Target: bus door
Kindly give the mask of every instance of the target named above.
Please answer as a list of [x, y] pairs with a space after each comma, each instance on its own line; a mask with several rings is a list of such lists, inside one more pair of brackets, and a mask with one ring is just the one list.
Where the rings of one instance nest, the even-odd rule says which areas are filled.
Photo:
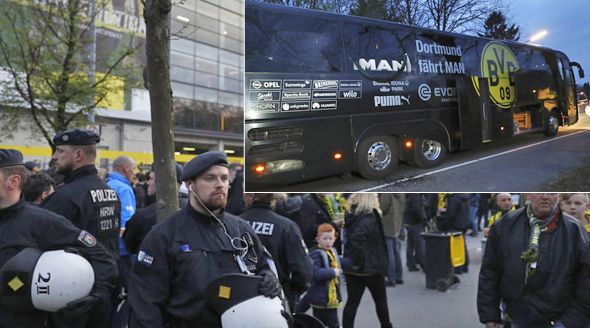
[[461, 149], [471, 149], [480, 145], [482, 141], [490, 138], [490, 124], [491, 120], [489, 115], [490, 105], [484, 105], [487, 99], [488, 104], [490, 99], [487, 95], [487, 80], [480, 81], [480, 86], [485, 86], [485, 91], [480, 98], [469, 79], [465, 77], [457, 77], [456, 82], [458, 101], [459, 126], [461, 138], [460, 141]]
[[564, 125], [571, 125], [576, 123], [578, 119], [577, 115], [578, 115], [575, 93], [575, 84], [571, 68], [567, 65], [568, 61], [563, 59], [560, 55], [556, 58], [559, 71], [559, 79], [558, 77], [559, 84], [558, 88], [560, 96], [559, 99], [560, 108], [563, 114], [568, 115], [568, 122], [564, 122]]

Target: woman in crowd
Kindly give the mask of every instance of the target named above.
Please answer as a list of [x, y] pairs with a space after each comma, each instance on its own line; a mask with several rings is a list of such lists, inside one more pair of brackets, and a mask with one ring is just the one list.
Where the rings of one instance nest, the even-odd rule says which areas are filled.
[[389, 316], [385, 283], [385, 277], [388, 268], [386, 245], [384, 237], [377, 193], [358, 193], [353, 195], [348, 199], [350, 212], [346, 214], [345, 227], [347, 234], [347, 241], [344, 246], [344, 257], [350, 264], [350, 268], [344, 268], [348, 297], [343, 314], [343, 328], [353, 327], [355, 316], [365, 288], [368, 288], [374, 301], [378, 318], [382, 327], [392, 327]]

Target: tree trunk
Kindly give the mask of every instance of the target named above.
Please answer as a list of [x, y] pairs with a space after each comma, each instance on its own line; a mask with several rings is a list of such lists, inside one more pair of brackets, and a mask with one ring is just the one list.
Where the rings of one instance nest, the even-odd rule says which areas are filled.
[[147, 84], [150, 94], [152, 137], [154, 160], [154, 167], [156, 178], [157, 217], [160, 222], [178, 210], [178, 193], [176, 181], [174, 153], [174, 142], [172, 112], [172, 96], [169, 71], [169, 32], [168, 19], [171, 8], [171, 0], [145, 0], [144, 18], [146, 23]]

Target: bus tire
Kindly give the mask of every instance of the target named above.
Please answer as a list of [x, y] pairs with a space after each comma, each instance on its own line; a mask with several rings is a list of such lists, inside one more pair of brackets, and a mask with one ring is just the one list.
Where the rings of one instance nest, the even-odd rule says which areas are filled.
[[546, 127], [544, 133], [546, 136], [553, 137], [557, 135], [559, 128], [559, 121], [556, 112], [558, 112], [554, 109], [554, 110], [550, 111], [548, 115], [547, 116]]
[[367, 179], [380, 179], [389, 175], [394, 169], [396, 167], [399, 160], [399, 151], [396, 139], [388, 136], [374, 136], [362, 140], [358, 147], [356, 154], [357, 168], [361, 176]]
[[447, 152], [446, 147], [443, 143], [430, 139], [416, 138], [412, 156], [412, 163], [417, 166], [421, 168], [431, 168], [436, 166], [443, 162], [446, 157]]

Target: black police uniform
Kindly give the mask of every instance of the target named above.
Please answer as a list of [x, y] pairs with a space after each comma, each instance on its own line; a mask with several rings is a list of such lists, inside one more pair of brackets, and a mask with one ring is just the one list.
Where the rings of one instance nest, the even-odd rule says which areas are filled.
[[[221, 327], [220, 320], [207, 303], [205, 292], [209, 283], [222, 274], [243, 272], [233, 256], [241, 252], [236, 251], [219, 223], [212, 217], [198, 212], [189, 204], [183, 209], [152, 228], [139, 249], [138, 259], [133, 268], [130, 278], [129, 302], [132, 310], [131, 327], [162, 327], [166, 325], [173, 327]], [[247, 222], [238, 217], [223, 212], [217, 216], [222, 221], [231, 237], [242, 237], [249, 235], [251, 242], [248, 253], [244, 259], [249, 270], [257, 273], [268, 268], [261, 243]]]
[[[0, 267], [9, 259], [25, 248], [30, 247], [45, 251], [50, 250], [69, 248], [74, 248], [90, 262], [94, 270], [95, 276], [95, 284], [91, 293], [97, 296], [107, 304], [109, 296], [114, 287], [118, 275], [115, 261], [105, 248], [96, 242], [90, 234], [77, 228], [69, 221], [54, 213], [29, 204], [22, 200], [7, 209], [0, 210]], [[48, 319], [46, 312], [34, 310], [20, 313], [12, 313], [0, 306], [0, 327], [38, 328], [44, 326]]]
[[[63, 185], [45, 200], [42, 207], [48, 209], [65, 217], [74, 223], [78, 227], [89, 232], [97, 238], [112, 254], [117, 260], [119, 256], [119, 242], [121, 205], [116, 192], [97, 176], [97, 171], [94, 165], [87, 165], [66, 174]], [[99, 137], [91, 131], [74, 129], [57, 134], [53, 140], [56, 145], [90, 145], [95, 144], [99, 141]]]
[[97, 171], [93, 164], [73, 171], [66, 175], [64, 185], [56, 190], [44, 203], [43, 207], [69, 219], [78, 227], [91, 233], [117, 258], [119, 257], [120, 203], [116, 192], [97, 176]]
[[299, 227], [292, 221], [275, 213], [270, 206], [261, 204], [254, 203], [248, 210], [240, 215], [244, 219], [249, 222], [263, 244], [271, 254], [275, 262], [277, 268], [279, 279], [289, 302], [292, 310], [297, 296], [307, 291], [311, 282], [313, 270], [313, 264], [306, 246], [303, 240]]

